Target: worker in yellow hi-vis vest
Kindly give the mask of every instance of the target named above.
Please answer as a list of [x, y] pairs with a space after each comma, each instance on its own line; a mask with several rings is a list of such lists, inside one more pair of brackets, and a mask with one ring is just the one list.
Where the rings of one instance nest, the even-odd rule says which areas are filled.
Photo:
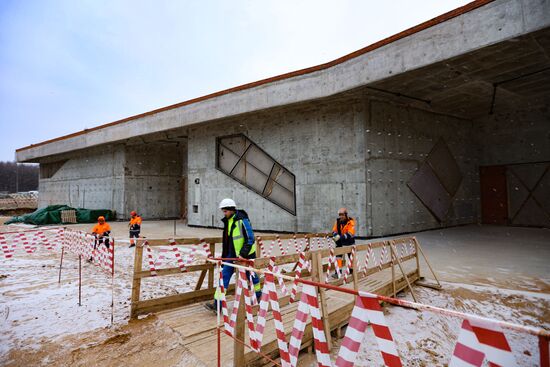
[[[225, 216], [221, 219], [224, 224], [222, 254], [222, 258], [233, 258], [252, 259], [256, 258], [256, 247], [254, 235], [250, 221], [247, 214], [244, 210], [237, 210], [235, 202], [231, 199], [227, 198], [221, 201], [219, 207]], [[224, 288], [227, 289], [235, 268], [231, 266], [223, 266], [222, 273]], [[252, 279], [257, 299], [259, 300], [261, 296], [261, 287], [258, 275], [252, 271]], [[222, 294], [216, 293], [214, 302], [205, 304], [205, 307], [210, 310], [216, 312], [217, 308], [217, 302], [220, 298]], [[251, 277], [247, 271], [247, 278]]]

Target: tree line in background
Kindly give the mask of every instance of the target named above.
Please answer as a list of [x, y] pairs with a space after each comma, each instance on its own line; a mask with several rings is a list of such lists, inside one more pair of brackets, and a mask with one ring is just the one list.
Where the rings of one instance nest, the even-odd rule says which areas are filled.
[[10, 193], [30, 191], [38, 190], [39, 174], [39, 164], [18, 164], [15, 162], [8, 162], [0, 161], [0, 192], [6, 192]]

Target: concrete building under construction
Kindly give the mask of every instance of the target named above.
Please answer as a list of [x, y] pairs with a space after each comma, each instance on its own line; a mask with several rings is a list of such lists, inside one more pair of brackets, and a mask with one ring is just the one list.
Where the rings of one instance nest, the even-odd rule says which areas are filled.
[[191, 226], [220, 226], [217, 204], [223, 197], [231, 197], [248, 212], [256, 229], [283, 231], [325, 231], [330, 228], [339, 207], [345, 206], [357, 221], [359, 236], [378, 236], [477, 222], [550, 227], [550, 0], [479, 0], [331, 62], [226, 90], [19, 149], [16, 154], [18, 162], [40, 162], [39, 206], [62, 203], [77, 207], [114, 209], [122, 220], [136, 207], [145, 218], [185, 218]]

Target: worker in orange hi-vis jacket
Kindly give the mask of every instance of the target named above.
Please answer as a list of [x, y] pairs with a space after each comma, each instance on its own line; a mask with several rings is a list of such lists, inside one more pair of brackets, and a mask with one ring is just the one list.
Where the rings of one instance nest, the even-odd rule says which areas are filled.
[[138, 215], [136, 211], [131, 211], [130, 215], [131, 215], [129, 226], [130, 248], [135, 246], [135, 240], [132, 238], [139, 238], [141, 227], [142, 222], [142, 218]]
[[[332, 231], [333, 238], [336, 244], [336, 247], [350, 246], [355, 244], [355, 220], [351, 217], [348, 216], [347, 208], [340, 208], [338, 211], [338, 217], [335, 222]], [[338, 264], [341, 269], [342, 267], [342, 257], [340, 254], [338, 257]]]
[[[105, 220], [104, 216], [98, 216], [98, 223], [92, 228], [92, 233], [95, 237], [94, 249], [97, 249], [98, 245], [102, 242], [108, 249], [110, 245], [109, 238], [111, 232], [111, 228], [109, 224]], [[87, 261], [92, 261], [93, 259], [92, 257]]]

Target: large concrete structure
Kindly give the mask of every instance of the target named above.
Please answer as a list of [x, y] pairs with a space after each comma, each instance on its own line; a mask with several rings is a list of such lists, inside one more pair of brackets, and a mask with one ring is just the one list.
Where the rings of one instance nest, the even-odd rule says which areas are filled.
[[[250, 215], [256, 229], [284, 231], [317, 231], [329, 229], [339, 207], [346, 206], [358, 222], [359, 235], [383, 235], [483, 221], [487, 223], [550, 226], [550, 0], [482, 0], [470, 4], [332, 62], [202, 97], [17, 150], [17, 161], [41, 163], [40, 206], [57, 203], [94, 208], [113, 208], [122, 219], [135, 207], [147, 218], [185, 217], [191, 225], [218, 226], [220, 215], [216, 205], [222, 197], [233, 197]], [[247, 167], [236, 180], [220, 170], [220, 138], [240, 133], [278, 163], [265, 173], [266, 185], [247, 181]], [[287, 182], [285, 201], [294, 195], [295, 207], [277, 205], [271, 190], [276, 181], [275, 166], [295, 179]], [[246, 153], [233, 166], [252, 164]]]

